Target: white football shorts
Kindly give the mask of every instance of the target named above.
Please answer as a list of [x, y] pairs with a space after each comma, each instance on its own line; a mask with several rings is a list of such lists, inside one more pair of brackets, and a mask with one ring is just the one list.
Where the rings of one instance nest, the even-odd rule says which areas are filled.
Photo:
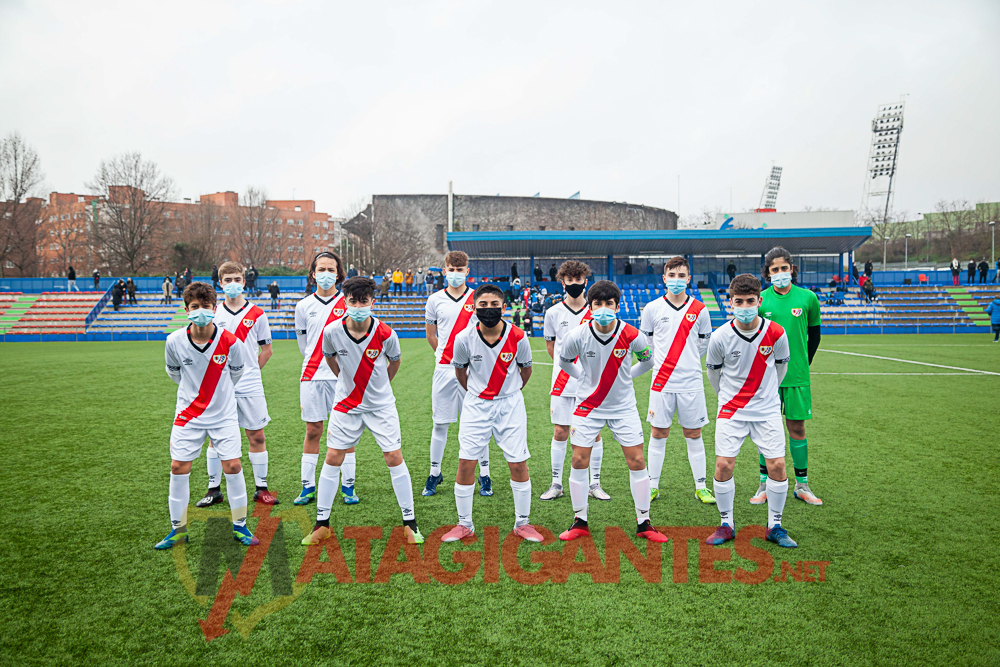
[[455, 368], [451, 365], [438, 364], [435, 368], [432, 386], [432, 402], [433, 424], [448, 424], [458, 422], [466, 392], [460, 385], [455, 373]]
[[718, 419], [716, 423], [715, 436], [715, 452], [717, 456], [733, 458], [738, 455], [745, 438], [749, 436], [761, 454], [767, 459], [785, 458], [785, 444], [784, 427], [780, 416], [763, 421], [748, 421], [729, 419]]
[[264, 394], [250, 396], [236, 396], [239, 427], [250, 430], [258, 430], [263, 428], [269, 423], [271, 419], [268, 412], [266, 399]]
[[573, 413], [576, 401], [575, 397], [561, 396], [554, 396], [550, 395], [550, 422], [554, 425], [569, 426], [572, 422]]
[[670, 428], [675, 412], [679, 423], [682, 428], [692, 429], [701, 428], [709, 423], [704, 388], [699, 391], [679, 393], [650, 391], [647, 417], [646, 421], [656, 428]]
[[332, 449], [345, 450], [356, 446], [365, 428], [372, 434], [377, 444], [384, 453], [399, 450], [401, 446], [401, 433], [398, 412], [394, 404], [372, 412], [346, 413], [332, 411], [329, 418], [327, 434], [327, 446]]
[[644, 436], [640, 419], [637, 410], [633, 408], [621, 418], [616, 419], [588, 416], [586, 417], [573, 415], [571, 423], [570, 436], [570, 441], [573, 446], [586, 447], [593, 447], [594, 443], [602, 428], [607, 424], [617, 442], [622, 446], [642, 446], [644, 442]]
[[468, 460], [479, 460], [487, 457], [490, 438], [494, 438], [508, 463], [525, 462], [530, 456], [527, 445], [527, 430], [526, 413], [523, 396], [520, 392], [511, 396], [489, 400], [472, 395], [467, 395], [463, 405], [458, 436], [460, 448], [458, 458]]
[[199, 457], [206, 438], [210, 438], [212, 443], [222, 460], [241, 459], [241, 434], [238, 425], [234, 422], [227, 424], [206, 428], [189, 425], [182, 426], [172, 425], [170, 440], [170, 451], [172, 459], [178, 461], [193, 461]]
[[335, 403], [334, 398], [336, 387], [336, 380], [313, 380], [300, 382], [300, 396], [301, 420], [307, 422], [322, 422], [328, 419]]

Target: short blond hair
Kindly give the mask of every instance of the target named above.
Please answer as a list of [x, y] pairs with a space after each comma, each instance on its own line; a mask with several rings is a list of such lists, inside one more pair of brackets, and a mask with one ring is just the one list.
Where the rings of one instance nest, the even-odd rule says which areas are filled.
[[225, 275], [234, 274], [239, 274], [242, 278], [245, 274], [245, 268], [237, 262], [233, 261], [225, 261], [218, 269], [218, 279], [221, 281]]

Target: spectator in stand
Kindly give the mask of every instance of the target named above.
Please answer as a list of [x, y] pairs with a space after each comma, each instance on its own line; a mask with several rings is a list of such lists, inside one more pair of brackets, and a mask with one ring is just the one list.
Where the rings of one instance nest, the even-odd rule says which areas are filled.
[[869, 303], [873, 303], [877, 299], [877, 295], [875, 290], [874, 283], [873, 279], [866, 276], [866, 279], [863, 286], [862, 285], [862, 290]]
[[980, 276], [979, 284], [983, 284], [987, 282], [987, 277], [989, 269], [989, 265], [984, 256], [981, 261], [977, 266]]
[[651, 274], [650, 275], [654, 273], [654, 269], [653, 264], [652, 262], [647, 262], [647, 274]]
[[950, 265], [953, 281], [953, 285], [957, 286], [959, 285], [960, 267], [959, 261], [954, 257]]
[[443, 272], [439, 271], [435, 278], [435, 289], [439, 291], [439, 290], [444, 289], [444, 285], [445, 281], [443, 274]]
[[839, 288], [841, 283], [841, 279], [839, 274], [834, 274], [828, 284], [828, 287], [835, 288]]
[[124, 284], [120, 279], [112, 286], [112, 302], [114, 311], [119, 311], [122, 303], [124, 292]]
[[80, 291], [76, 284], [76, 274], [75, 270], [73, 266], [69, 266], [67, 272], [67, 277], [68, 283], [67, 292], [74, 290]]
[[307, 297], [315, 292], [316, 286], [314, 282], [311, 278], [307, 277], [306, 289], [305, 293]]
[[856, 261], [852, 266], [852, 275], [855, 282], [860, 284], [859, 281], [860, 275]]
[[536, 264], [534, 268], [534, 278], [536, 282], [541, 282], [543, 279], [542, 269], [541, 271], [540, 265]]
[[556, 281], [557, 270], [556, 265], [557, 264], [553, 263], [552, 264], [549, 271], [550, 281]]
[[630, 261], [626, 261], [624, 267], [624, 275], [632, 275], [632, 266]]
[[994, 335], [994, 343], [1000, 342], [1000, 297], [996, 297], [991, 303], [986, 306], [985, 313], [990, 314], [991, 322], [991, 330]]
[[967, 280], [967, 284], [972, 285], [974, 281], [976, 266], [974, 259], [970, 259], [967, 268], [968, 275]]
[[193, 275], [190, 268], [186, 267], [184, 273], [184, 282], [185, 286], [190, 285], [193, 279]]
[[357, 270], [353, 264], [349, 264], [349, 269], [347, 273], [347, 279], [358, 276], [358, 272]]
[[424, 273], [422, 268], [418, 268], [416, 273], [414, 282], [416, 289], [416, 293], [419, 294], [423, 293], [425, 287], [424, 278]]
[[211, 279], [212, 277], [213, 286], [216, 291], [220, 291], [220, 286], [218, 282], [218, 269], [217, 265], [213, 264], [212, 268]]
[[175, 272], [174, 286], [175, 292], [180, 299], [186, 284], [184, 277], [179, 273]]
[[511, 265], [510, 274], [511, 282], [519, 279], [519, 275], [517, 265], [516, 263]]
[[997, 259], [996, 262], [994, 279], [993, 280], [994, 283], [1000, 282], [1000, 259]]
[[513, 309], [512, 321], [515, 327], [520, 328], [521, 322], [521, 311], [519, 307], [515, 306]]
[[94, 287], [95, 291], [99, 291], [100, 276], [100, 272], [98, 269], [94, 269], [93, 274], [92, 272], [93, 277]]
[[253, 279], [253, 283], [251, 289], [258, 298], [261, 294], [261, 291], [258, 285], [258, 280], [260, 275], [258, 270], [252, 265], [251, 268]]
[[873, 274], [873, 262], [869, 259], [864, 266], [864, 272], [866, 276], [870, 278]]
[[412, 269], [408, 269], [404, 275], [403, 279], [405, 286], [405, 292], [408, 297], [412, 294], [415, 277]]
[[386, 271], [386, 273], [383, 277], [379, 285], [380, 303], [389, 301], [389, 293], [392, 282], [390, 272]]
[[393, 291], [394, 295], [402, 295], [403, 291], [403, 283], [404, 275], [400, 268], [396, 268], [392, 275]]
[[728, 265], [727, 264], [726, 272], [728, 276], [730, 284], [735, 277], [737, 273], [737, 268], [733, 260], [731, 258]]
[[161, 302], [168, 305], [172, 303], [172, 297], [171, 293], [172, 287], [172, 282], [170, 276], [166, 275], [162, 284], [163, 297]]
[[425, 293], [429, 296], [434, 289], [434, 276], [432, 272], [429, 267], [426, 273], [424, 280], [424, 285]]
[[275, 279], [268, 287], [268, 290], [271, 301], [271, 310], [280, 310], [280, 300], [279, 302], [280, 289]]
[[136, 294], [136, 286], [132, 278], [129, 277], [126, 282], [126, 290], [128, 298], [128, 305], [137, 305]]

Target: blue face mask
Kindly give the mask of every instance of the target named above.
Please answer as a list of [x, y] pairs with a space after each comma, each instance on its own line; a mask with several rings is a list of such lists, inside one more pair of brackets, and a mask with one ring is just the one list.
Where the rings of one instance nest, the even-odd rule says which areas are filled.
[[211, 309], [199, 308], [189, 312], [187, 315], [187, 319], [199, 327], [205, 327], [214, 320], [214, 313]]
[[756, 307], [742, 308], [734, 307], [733, 312], [736, 319], [745, 324], [748, 324], [756, 318], [758, 314], [758, 310]]
[[363, 322], [371, 316], [372, 311], [370, 306], [363, 307], [347, 307], [347, 315], [356, 322]]
[[463, 272], [455, 271], [453, 272], [449, 272], [446, 274], [448, 283], [451, 287], [457, 288], [465, 284], [467, 275]]
[[236, 282], [230, 282], [223, 285], [223, 290], [227, 297], [232, 298], [236, 298], [243, 293], [244, 287], [242, 283]]
[[687, 279], [666, 278], [665, 282], [667, 289], [673, 294], [677, 295], [685, 291], [687, 284]]
[[784, 289], [792, 283], [792, 276], [790, 272], [783, 272], [781, 273], [770, 275], [770, 280], [773, 286]]
[[320, 289], [327, 290], [333, 287], [336, 283], [336, 274], [328, 271], [324, 271], [315, 273], [316, 284]]
[[609, 308], [603, 307], [592, 311], [592, 319], [598, 324], [602, 326], [609, 326], [616, 318], [616, 312]]

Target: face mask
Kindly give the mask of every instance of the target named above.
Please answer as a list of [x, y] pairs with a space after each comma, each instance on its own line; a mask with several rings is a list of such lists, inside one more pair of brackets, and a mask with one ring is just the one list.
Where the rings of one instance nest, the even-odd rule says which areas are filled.
[[223, 285], [223, 290], [227, 297], [231, 298], [235, 298], [242, 294], [244, 287], [242, 283], [232, 282]]
[[466, 280], [466, 274], [462, 272], [455, 271], [453, 272], [449, 272], [446, 274], [448, 283], [451, 287], [457, 288], [465, 284]]
[[791, 284], [792, 278], [792, 274], [789, 272], [781, 272], [783, 273], [774, 274], [770, 276], [771, 283], [776, 287], [781, 288], [787, 287]]
[[577, 298], [584, 292], [585, 288], [585, 284], [567, 284], [564, 286], [567, 294], [572, 298]]
[[734, 317], [744, 324], [748, 324], [756, 318], [758, 314], [758, 309], [755, 307], [751, 307], [747, 308], [733, 308]]
[[327, 271], [322, 272], [317, 272], [315, 275], [317, 285], [320, 289], [327, 290], [333, 287], [336, 283], [336, 277], [335, 273]]
[[187, 319], [196, 325], [196, 326], [203, 327], [207, 326], [214, 318], [214, 313], [209, 309], [200, 308], [190, 311], [187, 315]]
[[603, 307], [592, 311], [592, 319], [601, 326], [609, 326], [616, 318], [616, 313], [609, 308]]
[[356, 322], [362, 322], [370, 317], [372, 311], [370, 306], [363, 307], [347, 307], [347, 315]]
[[476, 314], [481, 323], [488, 328], [492, 328], [496, 326], [500, 323], [502, 315], [502, 308], [476, 308]]
[[685, 279], [667, 278], [665, 282], [667, 288], [672, 294], [676, 295], [685, 291], [687, 284], [687, 280]]

